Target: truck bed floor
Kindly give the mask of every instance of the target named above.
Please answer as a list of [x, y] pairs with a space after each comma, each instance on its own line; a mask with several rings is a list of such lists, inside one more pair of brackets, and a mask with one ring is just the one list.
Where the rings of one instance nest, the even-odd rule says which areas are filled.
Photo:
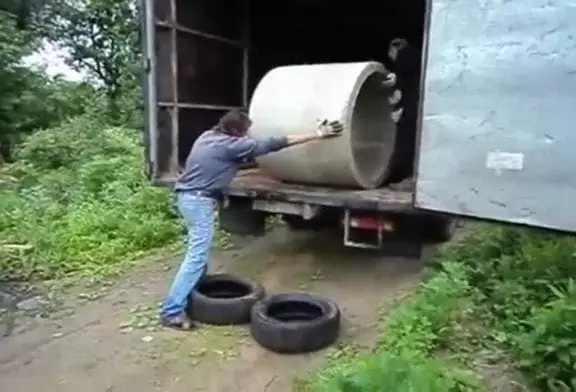
[[293, 184], [281, 182], [268, 176], [257, 169], [241, 170], [226, 193], [231, 196], [236, 196], [302, 203], [335, 207], [346, 207], [358, 209], [398, 212], [406, 212], [413, 211], [413, 192], [396, 191], [385, 187], [372, 190], [357, 190], [333, 188], [322, 186], [316, 186]]

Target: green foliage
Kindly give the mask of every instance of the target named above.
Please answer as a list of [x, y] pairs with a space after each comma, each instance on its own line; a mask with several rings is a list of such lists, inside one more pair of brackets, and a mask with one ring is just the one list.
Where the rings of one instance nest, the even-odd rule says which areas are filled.
[[513, 338], [517, 345], [521, 368], [531, 373], [549, 391], [576, 391], [576, 284], [571, 278], [563, 288], [549, 287], [556, 298], [545, 305], [534, 310], [526, 323], [527, 327], [525, 331]]
[[388, 322], [382, 332], [380, 342], [374, 354], [338, 360], [314, 377], [310, 384], [304, 386], [304, 390], [323, 392], [336, 392], [423, 391], [437, 392], [444, 391], [470, 391], [483, 389], [474, 376], [454, 365], [433, 358], [434, 351], [451, 336], [451, 332], [458, 320], [459, 314], [469, 306], [469, 288], [464, 267], [457, 264], [446, 264], [446, 271], [441, 272], [423, 284], [415, 295], [407, 302], [401, 304], [388, 315]]
[[17, 162], [10, 167], [10, 173], [21, 181], [0, 191], [0, 237], [4, 244], [29, 245], [32, 249], [24, 254], [0, 245], [0, 279], [39, 279], [54, 278], [73, 273], [90, 273], [106, 271], [114, 268], [127, 257], [136, 252], [166, 245], [180, 238], [181, 227], [172, 209], [168, 190], [149, 187], [142, 171], [142, 153], [137, 132], [129, 129], [101, 126], [97, 119], [82, 115], [56, 127], [36, 132], [27, 139], [17, 153]]
[[[450, 244], [444, 248], [438, 258], [441, 267], [431, 279], [425, 282], [411, 299], [402, 303], [390, 313], [376, 352], [370, 355], [339, 358], [304, 385], [304, 390], [311, 391], [444, 391], [476, 390], [482, 388], [470, 375], [452, 364], [433, 358], [436, 352], [454, 349], [454, 339], [463, 336], [486, 348], [486, 340], [506, 348], [519, 367], [539, 390], [552, 392], [565, 391], [576, 391], [576, 239], [571, 236], [563, 236], [537, 230], [502, 227], [495, 225], [481, 225], [458, 244]], [[480, 331], [484, 332], [484, 336], [475, 336]]]
[[[24, 168], [26, 179], [30, 176], [36, 181], [34, 174], [39, 171], [59, 169], [63, 167], [70, 168], [76, 168], [81, 165], [98, 161], [99, 156], [104, 156], [117, 158], [126, 157], [136, 157], [141, 160], [141, 151], [137, 131], [118, 128], [103, 128], [99, 121], [86, 116], [73, 119], [53, 128], [38, 131], [26, 140], [16, 155], [18, 161], [15, 168]], [[143, 165], [139, 164], [135, 168], [138, 169]]]
[[67, 118], [83, 113], [88, 105], [93, 106], [95, 100], [96, 88], [86, 83], [69, 82], [58, 78], [48, 78], [42, 70], [36, 70], [25, 67], [22, 63], [23, 58], [33, 52], [38, 46], [36, 37], [31, 32], [23, 32], [16, 29], [14, 20], [10, 15], [0, 12], [0, 162], [11, 159], [12, 147], [21, 140], [23, 136], [37, 129], [52, 127]]
[[23, 57], [31, 53], [34, 49], [34, 44], [31, 36], [16, 29], [14, 17], [7, 13], [0, 10], [0, 124], [0, 162], [7, 157], [12, 141], [13, 135], [17, 133], [18, 121], [17, 114], [21, 113], [21, 107], [24, 102], [21, 100], [22, 92], [33, 85], [29, 81], [29, 77], [32, 73], [20, 64]]
[[47, 0], [2, 0], [0, 3], [0, 11], [8, 13], [12, 15], [16, 18], [17, 24], [19, 29], [29, 27], [30, 22], [34, 21], [38, 12], [40, 12], [46, 1]]
[[444, 270], [428, 281], [423, 283], [418, 291], [411, 301], [399, 307], [392, 313], [385, 329], [382, 333], [380, 347], [395, 352], [408, 351], [429, 354], [444, 342], [450, 338], [452, 329], [457, 322], [459, 314], [470, 306], [469, 288], [465, 271], [460, 264], [446, 264]]
[[76, 70], [86, 72], [101, 85], [107, 98], [108, 114], [118, 124], [125, 124], [129, 121], [136, 121], [132, 113], [140, 110], [140, 99], [132, 93], [137, 90], [140, 59], [136, 2], [129, 0], [88, 0], [81, 2], [74, 0], [53, 0], [45, 7], [42, 28], [44, 35], [53, 43], [67, 51], [70, 55], [67, 59], [68, 64]]
[[509, 349], [529, 378], [534, 379], [539, 389], [551, 391], [576, 390], [576, 289], [574, 281], [576, 277], [576, 240], [573, 236], [551, 234], [537, 230], [483, 226], [459, 245], [445, 251], [442, 258], [458, 262], [467, 268], [469, 280], [474, 289], [475, 306], [485, 309], [484, 313], [491, 316], [486, 327], [493, 332], [492, 338]]
[[390, 391], [405, 392], [419, 391], [428, 392], [473, 391], [480, 387], [472, 381], [468, 373], [453, 369], [447, 370], [445, 363], [431, 358], [424, 358], [406, 353], [400, 353], [396, 355], [382, 354], [369, 356], [344, 369], [335, 377], [331, 377], [316, 383], [310, 390], [321, 392], [386, 392]]

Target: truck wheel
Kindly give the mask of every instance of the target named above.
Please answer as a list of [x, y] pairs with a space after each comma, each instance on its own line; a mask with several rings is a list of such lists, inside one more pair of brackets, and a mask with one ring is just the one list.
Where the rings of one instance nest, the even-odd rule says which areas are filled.
[[306, 220], [299, 216], [293, 215], [283, 215], [282, 219], [292, 231], [320, 230], [333, 225], [332, 223], [325, 219], [318, 218]]
[[426, 236], [426, 240], [435, 243], [442, 243], [451, 240], [457, 228], [457, 220], [451, 218], [445, 217], [433, 217], [425, 221], [426, 228], [425, 229]]
[[191, 294], [189, 298], [187, 312], [190, 318], [206, 324], [219, 325], [227, 325], [244, 324], [249, 322], [252, 308], [256, 302], [265, 296], [265, 290], [262, 286], [245, 279], [228, 274], [214, 274], [203, 277], [196, 288]]
[[331, 301], [305, 293], [286, 293], [273, 295], [257, 303], [252, 310], [251, 333], [256, 342], [269, 350], [280, 353], [304, 353], [319, 350], [333, 343], [338, 337], [340, 329], [340, 311], [336, 304]]

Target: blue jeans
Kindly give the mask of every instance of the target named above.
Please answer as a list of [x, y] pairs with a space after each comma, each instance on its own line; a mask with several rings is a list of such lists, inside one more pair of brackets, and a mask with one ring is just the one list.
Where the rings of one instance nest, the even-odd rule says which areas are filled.
[[212, 199], [191, 194], [179, 193], [176, 199], [177, 207], [186, 224], [188, 235], [188, 241], [185, 256], [175, 277], [169, 292], [163, 303], [161, 317], [166, 318], [178, 316], [184, 312], [189, 294], [195, 287], [206, 271], [209, 258], [214, 231], [214, 221], [215, 203]]

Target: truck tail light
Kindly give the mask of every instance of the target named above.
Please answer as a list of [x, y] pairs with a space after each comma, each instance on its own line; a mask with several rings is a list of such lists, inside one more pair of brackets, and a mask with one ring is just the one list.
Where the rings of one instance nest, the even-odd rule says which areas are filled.
[[394, 232], [394, 225], [392, 221], [378, 218], [374, 217], [351, 217], [349, 223], [350, 228], [356, 229], [367, 230], [376, 230], [380, 229], [384, 232]]

